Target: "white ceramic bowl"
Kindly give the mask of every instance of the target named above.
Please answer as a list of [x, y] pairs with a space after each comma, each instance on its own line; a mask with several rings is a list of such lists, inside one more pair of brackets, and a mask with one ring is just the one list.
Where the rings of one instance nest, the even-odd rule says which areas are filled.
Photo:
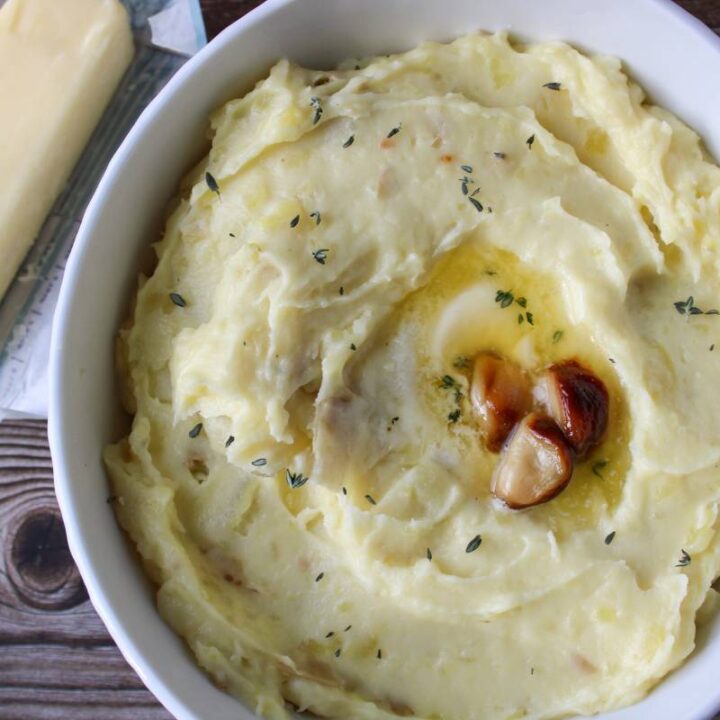
[[[702, 134], [715, 158], [720, 157], [720, 91], [720, 40], [695, 19], [666, 0], [271, 0], [230, 27], [183, 67], [143, 114], [113, 159], [85, 215], [65, 273], [54, 325], [51, 368], [50, 433], [56, 488], [71, 548], [93, 603], [123, 653], [152, 692], [177, 718], [250, 720], [254, 714], [212, 685], [155, 609], [154, 595], [106, 500], [109, 488], [101, 460], [101, 448], [117, 436], [118, 406], [114, 383], [113, 344], [119, 323], [125, 317], [142, 254], [157, 235], [164, 208], [183, 174], [203, 152], [208, 113], [222, 102], [247, 90], [278, 58], [285, 56], [309, 66], [330, 67], [344, 58], [408, 49], [426, 39], [447, 40], [476, 29], [507, 30], [525, 39], [564, 39], [587, 51], [618, 55], [655, 101], [672, 110]], [[704, 720], [720, 707], [720, 617], [688, 661], [638, 705], [602, 717], [606, 719]]]

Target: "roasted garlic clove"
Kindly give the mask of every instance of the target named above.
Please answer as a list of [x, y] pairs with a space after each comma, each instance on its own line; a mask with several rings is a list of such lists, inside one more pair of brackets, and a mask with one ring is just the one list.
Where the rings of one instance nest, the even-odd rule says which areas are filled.
[[560, 427], [577, 456], [581, 459], [600, 441], [607, 427], [609, 411], [609, 396], [604, 383], [593, 373], [574, 360], [569, 360], [549, 367], [544, 373], [540, 381], [540, 396], [550, 415]]
[[470, 391], [471, 404], [477, 416], [481, 433], [487, 448], [494, 452], [498, 452], [506, 438], [520, 419], [530, 410], [532, 399], [528, 378], [522, 369], [511, 362], [491, 353], [484, 353], [477, 356], [474, 361]]
[[547, 502], [563, 490], [570, 480], [573, 470], [573, 454], [564, 434], [553, 419], [542, 413], [535, 412], [528, 415], [518, 424], [505, 445], [491, 481], [491, 491], [509, 507], [515, 509], [525, 508]]

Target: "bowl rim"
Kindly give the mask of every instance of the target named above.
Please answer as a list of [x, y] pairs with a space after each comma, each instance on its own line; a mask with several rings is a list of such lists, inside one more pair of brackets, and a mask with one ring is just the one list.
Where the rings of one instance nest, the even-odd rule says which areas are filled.
[[[87, 549], [91, 540], [84, 535], [82, 520], [75, 505], [72, 479], [66, 464], [65, 448], [71, 440], [71, 431], [62, 423], [63, 411], [67, 401], [62, 379], [67, 370], [67, 359], [63, 343], [65, 328], [70, 321], [71, 300], [76, 290], [85, 255], [94, 235], [98, 214], [110, 195], [117, 178], [123, 173], [125, 163], [138, 138], [144, 134], [148, 125], [161, 113], [171, 97], [184, 85], [200, 66], [210, 61], [215, 54], [270, 15], [302, 0], [266, 0], [262, 4], [229, 25], [183, 65], [147, 106], [124, 139], [110, 161], [86, 209], [65, 269], [53, 321], [49, 368], [48, 434], [53, 464], [55, 490], [65, 527], [68, 545], [85, 585], [91, 603], [124, 657], [158, 701], [174, 716], [181, 718], [193, 717], [173, 686], [157, 674], [126, 629], [126, 622], [110, 600], [91, 560]], [[686, 26], [699, 42], [720, 53], [720, 37], [695, 16], [671, 0], [637, 0], [645, 5], [654, 6]], [[720, 684], [715, 694], [707, 698], [701, 717], [709, 717], [720, 708]], [[243, 706], [239, 703], [238, 714]]]

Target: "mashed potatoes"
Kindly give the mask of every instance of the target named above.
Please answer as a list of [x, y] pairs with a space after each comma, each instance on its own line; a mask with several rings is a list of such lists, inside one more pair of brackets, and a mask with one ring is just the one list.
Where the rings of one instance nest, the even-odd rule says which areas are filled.
[[[720, 170], [708, 160], [696, 135], [666, 111], [647, 104], [614, 59], [585, 57], [563, 43], [513, 47], [504, 36], [471, 35], [448, 45], [425, 44], [407, 54], [349, 64], [339, 71], [317, 73], [281, 61], [251, 93], [220, 108], [212, 118], [212, 149], [192, 175], [157, 247], [158, 268], [142, 285], [118, 353], [133, 423], [130, 436], [106, 451], [119, 517], [158, 587], [158, 608], [219, 686], [242, 698], [266, 718], [287, 718], [292, 706], [331, 718], [552, 718], [619, 707], [639, 699], [693, 650], [697, 612], [712, 612], [720, 560], [718, 509], [720, 494], [720, 315]], [[550, 502], [518, 513], [493, 498], [488, 485], [499, 456], [483, 447], [468, 399], [466, 361], [485, 349], [499, 352], [531, 373], [569, 357], [578, 359], [604, 381], [610, 396], [610, 422], [602, 443], [577, 464], [568, 489]]]

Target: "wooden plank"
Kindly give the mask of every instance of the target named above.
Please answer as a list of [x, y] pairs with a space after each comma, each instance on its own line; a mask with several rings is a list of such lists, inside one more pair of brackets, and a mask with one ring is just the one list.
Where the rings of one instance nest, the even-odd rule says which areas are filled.
[[[120, 654], [90, 604], [68, 550], [52, 486], [52, 469], [44, 421], [0, 423], [0, 717], [4, 720], [167, 720], [171, 716], [158, 704]], [[259, 0], [201, 0], [209, 38], [259, 4]], [[680, 3], [714, 30], [720, 33], [720, 0], [684, 0]]]
[[263, 0], [200, 0], [207, 33], [208, 39], [212, 39], [221, 31], [248, 12], [261, 4]]

